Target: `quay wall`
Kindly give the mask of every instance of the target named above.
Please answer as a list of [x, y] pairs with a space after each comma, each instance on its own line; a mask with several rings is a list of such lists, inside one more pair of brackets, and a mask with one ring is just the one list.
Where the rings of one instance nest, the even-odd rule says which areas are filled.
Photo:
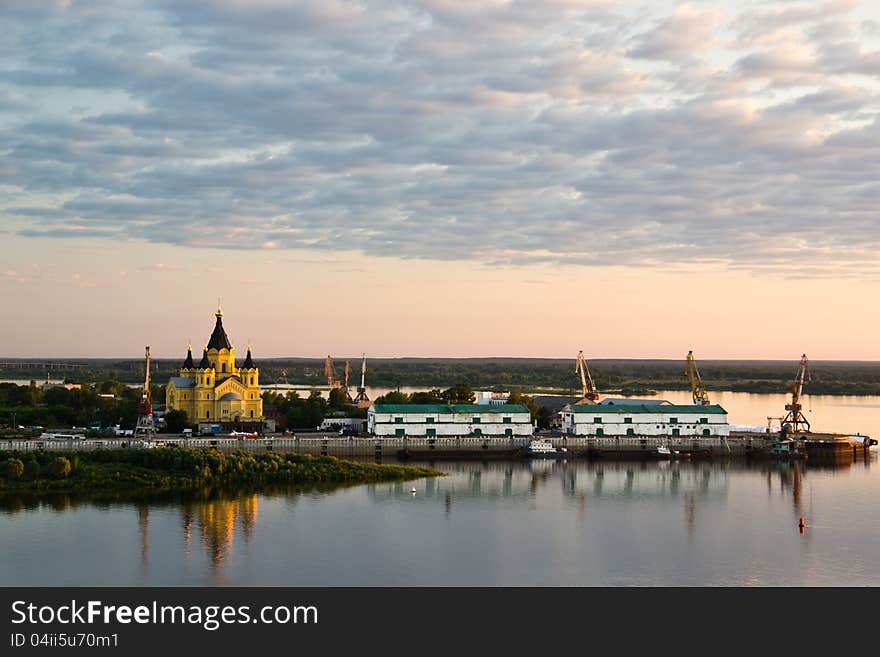
[[[256, 439], [242, 439], [224, 436], [183, 438], [179, 437], [157, 437], [156, 443], [196, 448], [241, 449], [256, 451], [290, 451], [317, 455], [348, 456], [396, 456], [397, 451], [402, 449], [435, 451], [440, 459], [445, 452], [472, 452], [477, 459], [481, 454], [527, 447], [531, 437], [480, 437], [470, 436], [448, 437], [348, 437], [333, 435], [329, 436], [281, 436]], [[649, 453], [662, 445], [681, 450], [708, 450], [717, 455], [739, 455], [767, 449], [770, 441], [763, 433], [749, 436], [722, 437], [683, 436], [674, 438], [653, 436], [598, 437], [592, 436], [544, 436], [557, 448], [564, 447], [574, 455], [599, 452], [630, 453], [636, 457], [640, 452]], [[63, 451], [140, 447], [130, 439], [109, 438], [76, 440], [0, 439], [0, 451], [9, 450], [28, 451], [32, 450]]]

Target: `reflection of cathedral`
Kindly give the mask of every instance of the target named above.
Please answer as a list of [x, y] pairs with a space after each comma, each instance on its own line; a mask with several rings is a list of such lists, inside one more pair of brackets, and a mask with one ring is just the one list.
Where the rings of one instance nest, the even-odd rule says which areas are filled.
[[171, 377], [167, 385], [166, 398], [168, 410], [182, 410], [186, 412], [191, 423], [202, 422], [258, 422], [262, 420], [262, 402], [259, 383], [259, 370], [253, 362], [250, 346], [241, 367], [236, 366], [235, 351], [222, 324], [223, 314], [219, 307], [215, 314], [216, 320], [215, 327], [200, 361], [196, 367], [190, 347], [178, 377]]
[[234, 530], [237, 521], [240, 530], [244, 536], [245, 543], [250, 541], [258, 514], [258, 504], [256, 494], [249, 497], [232, 500], [219, 500], [201, 503], [196, 510], [196, 520], [201, 536], [201, 542], [207, 549], [214, 567], [218, 567], [231, 551], [234, 543]]
[[[235, 499], [222, 499], [186, 504], [182, 508], [182, 526], [184, 538], [184, 549], [186, 557], [190, 556], [193, 526], [197, 527], [202, 543], [210, 558], [213, 569], [218, 569], [233, 549], [236, 529], [243, 535], [245, 543], [249, 542], [253, 534], [258, 517], [258, 501], [256, 494]], [[138, 507], [138, 516], [142, 547], [141, 559], [145, 565], [148, 561], [149, 546], [148, 541], [149, 507]]]

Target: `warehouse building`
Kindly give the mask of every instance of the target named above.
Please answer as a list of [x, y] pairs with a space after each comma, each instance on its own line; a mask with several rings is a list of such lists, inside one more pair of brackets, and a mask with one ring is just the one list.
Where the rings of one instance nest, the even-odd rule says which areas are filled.
[[368, 409], [367, 429], [369, 433], [382, 437], [480, 436], [493, 437], [530, 436], [534, 429], [528, 408], [520, 404], [375, 404]]
[[727, 411], [718, 405], [683, 405], [661, 404], [625, 405], [598, 405], [568, 405], [561, 411], [563, 431], [568, 435], [591, 436], [692, 436], [707, 437], [730, 436]]

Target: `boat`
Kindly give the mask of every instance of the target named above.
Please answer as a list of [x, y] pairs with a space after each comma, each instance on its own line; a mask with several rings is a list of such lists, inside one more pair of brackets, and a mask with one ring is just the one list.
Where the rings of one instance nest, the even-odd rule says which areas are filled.
[[566, 448], [555, 448], [551, 442], [545, 439], [536, 439], [529, 442], [525, 450], [525, 456], [532, 458], [568, 458], [570, 455]]
[[659, 445], [653, 452], [654, 457], [658, 459], [672, 459], [683, 460], [706, 459], [711, 458], [712, 454], [711, 449], [707, 448], [681, 449], [672, 449], [667, 445]]

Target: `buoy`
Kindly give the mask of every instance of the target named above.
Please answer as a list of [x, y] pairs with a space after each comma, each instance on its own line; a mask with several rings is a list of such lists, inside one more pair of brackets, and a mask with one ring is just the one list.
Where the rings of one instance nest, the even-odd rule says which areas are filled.
[[799, 520], [798, 527], [799, 527], [800, 533], [804, 533], [805, 525], [805, 520], [803, 515], [802, 515]]
[[412, 494], [416, 494], [417, 491], [415, 487], [414, 486], [411, 490], [411, 492]]

